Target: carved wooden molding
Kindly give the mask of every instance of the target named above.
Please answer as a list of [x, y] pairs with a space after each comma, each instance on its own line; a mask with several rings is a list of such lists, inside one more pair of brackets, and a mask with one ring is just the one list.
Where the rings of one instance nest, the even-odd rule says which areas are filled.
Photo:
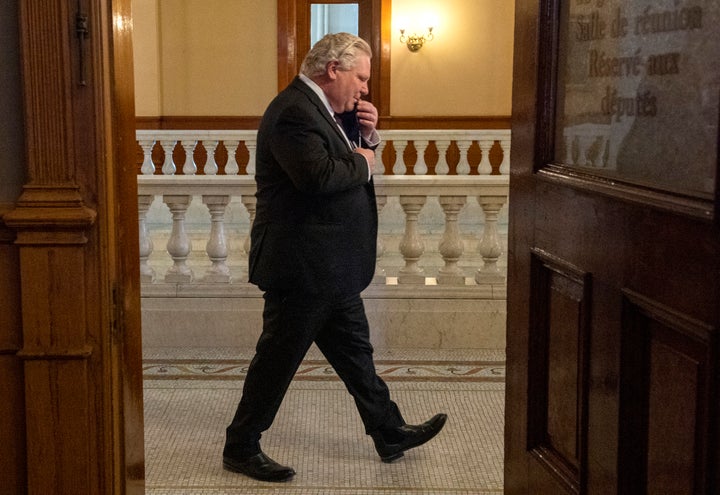
[[81, 198], [77, 187], [60, 186], [56, 187], [27, 185], [24, 189], [15, 209], [3, 215], [4, 224], [17, 231], [16, 245], [84, 244], [88, 241], [84, 233], [93, 225], [97, 215], [95, 211], [85, 206]]
[[542, 180], [559, 185], [606, 195], [624, 201], [646, 205], [656, 208], [706, 220], [715, 220], [714, 204], [712, 200], [694, 197], [658, 190], [644, 186], [627, 183], [614, 179], [603, 177], [557, 164], [548, 164], [537, 172], [537, 177]]
[[144, 116], [135, 118], [136, 129], [165, 130], [194, 130], [199, 129], [206, 130], [256, 130], [259, 126], [262, 116]]
[[[381, 129], [510, 129], [510, 116], [381, 116], [377, 127]], [[136, 129], [202, 130], [250, 130], [257, 129], [262, 116], [146, 116], [144, 117], [136, 117]]]
[[26, 349], [17, 352], [17, 356], [26, 361], [37, 360], [81, 360], [88, 359], [92, 354], [92, 346], [83, 346], [78, 348], [70, 348], [54, 349], [53, 352], [43, 351], [33, 351]]
[[[108, 103], [102, 94], [110, 86], [102, 83], [102, 57], [108, 43], [103, 32], [110, 24], [106, 9], [110, 1], [22, 0], [20, 4], [20, 39], [24, 112], [25, 155], [28, 180], [12, 211], [3, 214], [4, 225], [16, 231], [15, 244], [19, 252], [19, 281], [22, 347], [16, 354], [23, 362], [27, 482], [27, 493], [108, 493], [99, 475], [101, 452], [108, 448], [103, 436], [105, 408], [96, 402], [108, 380], [96, 367], [105, 346], [100, 344], [106, 324], [102, 316], [108, 313], [102, 277], [104, 245], [98, 241], [95, 204], [105, 198], [100, 192], [112, 159], [103, 147], [110, 136]], [[89, 30], [88, 36], [77, 36], [82, 25]]]
[[7, 244], [12, 244], [16, 238], [15, 231], [7, 226], [4, 219], [5, 215], [12, 211], [16, 205], [8, 203], [0, 203], [0, 245]]
[[385, 116], [380, 118], [378, 127], [381, 129], [510, 129], [510, 116]]
[[[74, 160], [75, 152], [72, 121], [73, 83], [72, 39], [74, 35], [71, 20], [75, 17], [70, 11], [73, 2], [29, 0], [20, 3], [20, 34], [23, 51], [22, 64], [26, 112], [25, 127], [27, 161], [32, 184], [60, 184], [73, 182], [68, 173]], [[63, 19], [67, 22], [51, 22], [50, 19]]]

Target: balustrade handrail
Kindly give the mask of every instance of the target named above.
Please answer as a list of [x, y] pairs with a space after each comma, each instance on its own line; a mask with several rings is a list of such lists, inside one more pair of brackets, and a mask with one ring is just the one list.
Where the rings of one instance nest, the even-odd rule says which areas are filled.
[[[465, 244], [459, 230], [458, 214], [465, 208], [468, 198], [474, 198], [483, 210], [482, 231], [478, 237], [477, 252], [482, 256], [482, 266], [476, 270], [474, 281], [477, 286], [504, 288], [505, 278], [497, 266], [503, 250], [497, 231], [498, 214], [507, 201], [509, 186], [509, 130], [404, 130], [398, 131], [383, 131], [383, 143], [392, 142], [399, 158], [393, 167], [394, 175], [375, 175], [374, 179], [379, 216], [389, 198], [397, 198], [405, 216], [405, 229], [398, 248], [406, 266], [399, 269], [397, 276], [387, 277], [379, 262], [374, 283], [385, 285], [391, 278], [399, 285], [406, 287], [432, 280], [440, 286], [467, 286], [468, 279], [459, 265]], [[139, 130], [136, 135], [145, 155], [142, 173], [137, 177], [140, 233], [141, 277], [144, 283], [155, 281], [155, 270], [147, 263], [154, 246], [146, 225], [146, 216], [156, 197], [160, 197], [170, 211], [172, 219], [166, 250], [173, 263], [164, 276], [164, 282], [185, 284], [196, 282], [192, 268], [186, 264], [192, 248], [189, 236], [186, 232], [186, 214], [194, 198], [201, 197], [211, 216], [207, 237], [206, 255], [211, 264], [201, 281], [213, 284], [231, 282], [230, 270], [227, 264], [228, 248], [224, 225], [226, 210], [233, 199], [239, 198], [249, 216], [249, 225], [253, 223], [255, 212], [254, 154], [256, 131], [227, 131]], [[444, 213], [444, 231], [437, 249], [444, 263], [435, 277], [427, 277], [420, 260], [425, 250], [423, 236], [418, 227], [418, 216], [430, 197], [436, 198]], [[424, 162], [422, 156], [429, 141], [434, 141], [441, 156], [451, 141], [456, 143], [462, 155], [455, 175], [444, 175], [440, 158], [434, 176], [423, 173]], [[193, 157], [181, 164], [174, 163], [172, 155], [176, 146], [180, 144], [191, 158], [199, 140], [206, 147], [208, 159], [199, 175]], [[478, 167], [478, 175], [468, 175], [467, 151], [471, 142], [477, 142], [482, 151], [482, 160]], [[411, 141], [415, 144], [419, 159], [413, 168], [414, 175], [405, 175], [402, 150]], [[213, 152], [221, 141], [228, 150], [228, 161], [223, 175], [219, 175]], [[150, 156], [155, 143], [160, 143], [165, 152], [162, 174], [157, 174]], [[488, 158], [490, 147], [499, 143], [503, 150], [502, 165], [493, 169]], [[242, 174], [233, 153], [243, 141], [250, 155]], [[378, 261], [384, 254], [382, 224], [378, 239]], [[249, 232], [245, 232], [244, 252], [249, 250]], [[182, 166], [183, 174], [175, 174], [178, 165]]]
[[[509, 177], [504, 175], [488, 176], [374, 176], [373, 180], [377, 196], [423, 195], [427, 197], [436, 196], [507, 196]], [[139, 195], [155, 195], [182, 194], [199, 196], [204, 195], [226, 195], [239, 196], [254, 195], [256, 188], [255, 177], [250, 175], [227, 176], [186, 176], [142, 175], [137, 177]]]
[[[392, 165], [392, 175], [405, 175], [410, 167], [405, 163], [404, 152], [410, 142], [416, 150], [417, 160], [412, 169], [414, 175], [424, 175], [428, 173], [425, 155], [431, 142], [435, 143], [438, 159], [435, 169], [435, 175], [446, 175], [451, 172], [447, 159], [448, 151], [453, 144], [457, 147], [459, 158], [455, 173], [462, 175], [470, 175], [469, 151], [473, 143], [477, 145], [482, 157], [477, 169], [479, 175], [509, 174], [510, 129], [487, 129], [463, 130], [381, 130], [383, 140], [376, 153], [382, 163], [384, 148], [391, 142], [395, 150], [395, 163], [376, 167], [376, 175], [383, 175]], [[207, 153], [207, 159], [202, 171], [204, 175], [217, 175], [220, 171], [214, 156], [220, 142], [224, 144], [229, 157], [223, 175], [254, 174], [257, 130], [136, 130], [137, 142], [143, 150], [144, 158], [140, 173], [144, 175], [155, 175], [157, 167], [152, 158], [153, 149], [159, 143], [165, 156], [161, 169], [163, 175], [176, 175], [179, 168], [186, 175], [194, 175], [199, 172], [193, 158], [196, 147], [201, 142]], [[241, 143], [246, 147], [248, 156], [244, 171], [236, 160], [236, 153]], [[174, 162], [173, 152], [179, 144], [185, 151], [185, 162], [180, 164]], [[489, 159], [493, 146], [497, 146], [503, 158], [501, 163], [493, 165]]]
[[[510, 138], [510, 129], [411, 129], [409, 130], [380, 130], [381, 136], [385, 141], [391, 141], [395, 139], [414, 140], [453, 140], [462, 139], [474, 141], [481, 139], [490, 139], [497, 140]], [[209, 139], [222, 141], [229, 140], [237, 140], [242, 141], [255, 140], [257, 136], [257, 130], [175, 130], [137, 129], [136, 134], [137, 140], [177, 140], [175, 141]]]

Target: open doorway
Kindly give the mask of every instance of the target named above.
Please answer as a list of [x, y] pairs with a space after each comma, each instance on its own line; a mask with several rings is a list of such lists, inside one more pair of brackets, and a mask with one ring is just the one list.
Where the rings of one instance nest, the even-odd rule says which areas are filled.
[[[493, 287], [503, 283], [476, 283], [476, 270], [485, 266], [479, 251], [481, 232], [477, 219], [486, 217], [486, 207], [494, 215], [495, 239], [504, 242], [506, 201], [496, 199], [507, 195], [502, 176], [503, 153], [496, 150], [505, 146], [509, 151], [509, 103], [504, 113], [494, 107], [487, 115], [470, 107], [477, 105], [496, 105], [502, 98], [509, 102], [510, 80], [502, 92], [503, 96], [496, 98], [484, 93], [493, 89], [486, 86], [461, 102], [453, 101], [453, 115], [440, 114], [428, 116], [423, 113], [437, 103], [435, 98], [427, 99], [428, 105], [417, 103], [417, 96], [406, 97], [407, 93], [402, 86], [399, 90], [397, 114], [390, 115], [390, 99], [385, 124], [388, 132], [439, 131], [443, 133], [454, 132], [452, 150], [438, 151], [437, 144], [423, 144], [420, 139], [398, 137], [393, 163], [388, 168], [391, 174], [393, 165], [403, 164], [416, 175], [420, 175], [422, 159], [418, 160], [418, 149], [427, 150], [419, 155], [428, 156], [426, 165], [431, 173], [439, 173], [442, 165], [437, 155], [451, 157], [448, 168], [452, 167], [452, 175], [467, 174], [468, 178], [460, 187], [468, 188], [460, 193], [465, 197], [465, 205], [447, 205], [450, 211], [456, 207], [465, 211], [458, 224], [460, 232], [467, 237], [466, 264], [462, 269], [467, 271], [462, 278], [471, 281], [455, 288], [455, 293], [469, 292], [468, 297], [447, 297], [440, 292], [454, 289], [442, 284], [422, 284], [421, 297], [417, 295], [418, 287], [404, 287], [397, 281], [399, 268], [405, 265], [404, 257], [398, 254], [391, 271], [384, 276], [396, 279], [393, 286], [374, 288], [369, 303], [375, 306], [374, 315], [379, 323], [404, 320], [404, 325], [397, 325], [398, 331], [387, 332], [381, 338], [394, 339], [395, 344], [404, 340], [408, 345], [410, 354], [398, 354], [397, 348], [378, 346], [378, 358], [393, 385], [410, 405], [409, 412], [415, 417], [422, 417], [424, 407], [442, 407], [437, 401], [457, 407], [452, 413], [460, 425], [473, 425], [467, 430], [459, 429], [445, 440], [451, 443], [463, 444], [463, 435], [470, 435], [487, 448], [492, 455], [475, 463], [486, 465], [488, 469], [480, 470], [471, 476], [465, 476], [464, 483], [469, 491], [483, 485], [491, 493], [501, 492], [502, 452], [502, 388], [505, 308], [501, 289], [493, 295]], [[244, 323], [252, 330], [242, 337], [249, 348], [253, 345], [260, 327], [258, 318], [261, 301], [258, 295], [247, 297], [251, 288], [232, 286], [235, 294], [201, 298], [204, 306], [202, 316], [214, 312], [224, 320], [220, 323], [204, 316], [200, 318], [188, 311], [194, 288], [180, 285], [182, 293], [181, 307], [172, 308], [159, 306], [168, 298], [159, 293], [158, 284], [147, 293], [157, 296], [142, 298], [146, 309], [159, 310], [155, 315], [145, 316], [157, 323], [161, 315], [164, 319], [161, 325], [168, 336], [176, 335], [176, 343], [185, 338], [186, 343], [202, 343], [196, 347], [188, 346], [185, 354], [170, 356], [157, 349], [162, 342], [155, 332], [151, 338], [145, 339], [146, 349], [145, 371], [152, 383], [152, 391], [146, 388], [146, 397], [153, 396], [153, 402], [146, 410], [146, 415], [155, 414], [160, 410], [182, 410], [182, 414], [152, 423], [147, 435], [173, 439], [180, 432], [194, 434], [177, 444], [178, 449], [170, 458], [187, 458], [194, 447], [201, 448], [202, 466], [201, 472], [212, 474], [213, 480], [225, 483], [235, 482], [236, 478], [226, 478], [220, 470], [219, 456], [224, 425], [233, 406], [227, 406], [239, 398], [239, 389], [243, 369], [251, 356], [237, 352], [237, 346], [227, 346], [218, 353], [217, 344], [229, 336], [238, 342], [238, 325]], [[163, 46], [183, 47], [179, 53], [170, 54], [161, 62], [157, 60], [157, 67], [162, 71], [168, 71], [157, 77], [163, 81], [172, 80], [176, 85], [159, 89], [157, 83], [138, 89], [138, 95], [154, 95], [156, 106], [139, 104], [138, 108], [156, 108], [159, 114], [142, 116], [142, 126], [150, 133], [157, 128], [169, 136], [169, 131], [212, 130], [225, 130], [228, 126], [237, 131], [251, 130], [277, 89], [266, 81], [273, 81], [274, 72], [269, 71], [270, 76], [236, 78], [230, 75], [217, 77], [221, 70], [208, 70], [207, 61], [190, 67], [183, 60], [195, 61], [201, 58], [190, 49], [202, 45], [198, 38], [203, 39], [213, 28], [214, 38], [220, 37], [219, 32], [224, 27], [175, 10], [156, 23], [151, 17], [135, 20], [136, 32], [144, 22], [153, 25], [168, 26], [173, 30], [155, 38]], [[279, 436], [287, 437], [288, 428], [275, 437], [269, 437], [269, 447], [280, 450], [288, 448], [292, 451], [290, 455], [302, 462], [315, 462], [305, 472], [321, 471], [325, 463], [330, 464], [340, 459], [337, 470], [330, 474], [356, 480], [369, 486], [389, 482], [386, 478], [369, 478], [364, 473], [353, 471], [360, 468], [354, 460], [370, 461], [371, 445], [362, 442], [362, 433], [356, 435], [356, 424], [344, 419], [345, 423], [327, 423], [325, 428], [334, 432], [311, 446], [297, 443], [287, 448]], [[453, 48], [462, 43], [450, 35], [453, 30], [445, 26], [446, 47], [439, 43], [443, 29], [435, 28], [436, 39], [419, 52], [413, 53], [399, 41], [400, 32], [390, 38], [399, 68], [398, 73], [411, 80], [417, 76], [424, 81], [425, 91], [429, 85], [436, 84], [427, 75], [435, 73], [437, 61], [445, 59], [454, 67], [461, 63], [468, 72], [468, 80], [459, 85], [477, 89], [471, 73], [481, 73], [480, 65], [490, 63], [498, 57], [498, 51], [488, 50], [480, 64], [477, 60], [459, 60]], [[428, 205], [416, 205], [422, 212], [421, 223], [429, 222], [435, 227], [428, 229], [426, 244], [428, 251], [434, 251], [433, 257], [429, 256], [422, 278], [437, 280], [438, 269], [446, 264], [437, 247], [444, 231], [447, 217], [441, 204], [426, 200]], [[429, 484], [440, 479], [444, 483], [456, 473], [472, 455], [478, 455], [477, 449], [472, 453], [462, 449], [470, 449], [472, 445], [467, 444], [444, 460], [433, 457], [434, 476], [425, 476], [419, 471], [406, 483], [417, 483], [424, 489], [433, 489]], [[338, 383], [317, 355], [311, 355], [308, 366], [301, 375], [307, 378], [298, 381], [297, 398], [321, 387], [328, 387], [321, 394], [345, 396], [337, 388]], [[238, 69], [234, 66], [245, 64], [238, 54], [244, 52], [261, 53], [263, 44], [270, 38], [252, 33], [250, 25], [242, 25], [250, 31], [246, 33], [240, 28], [242, 44], [235, 46], [230, 57], [215, 54], [213, 59], [223, 61], [223, 71], [230, 72]], [[485, 36], [504, 36], [507, 43], [498, 48], [505, 54], [499, 58], [507, 64], [512, 48], [511, 22], [513, 14], [504, 1], [499, 3], [505, 23], [504, 30], [489, 19], [489, 12], [495, 10], [485, 8], [481, 17], [490, 30]], [[388, 202], [382, 215], [391, 217], [396, 224], [390, 226], [388, 252], [392, 249], [399, 253], [399, 244], [406, 231], [406, 215], [398, 198]], [[164, 158], [155, 163], [156, 175], [161, 175], [168, 155], [182, 150], [186, 158], [178, 158], [173, 165], [179, 173], [187, 164], [192, 169], [183, 146], [173, 143], [164, 153]], [[162, 483], [176, 482], [183, 475], [184, 465], [162, 466], [171, 468], [164, 472], [152, 471], [154, 464], [149, 464], [148, 479], [152, 481], [152, 476], [163, 474]], [[316, 417], [304, 419], [301, 425], [288, 425], [303, 429], [302, 437], [317, 438], [319, 429], [315, 426]], [[189, 407], [187, 401], [191, 396], [187, 389], [175, 387], [182, 382], [183, 387], [192, 382], [192, 389], [206, 394], [200, 399], [192, 399], [193, 403], [201, 405], [202, 416], [197, 416], [198, 411]], [[218, 90], [232, 86], [231, 94], [237, 98], [232, 105], [241, 114], [237, 117], [229, 116], [227, 112], [229, 99], [218, 96]], [[240, 198], [237, 213], [228, 210], [224, 218], [237, 217], [240, 225], [249, 221], [249, 210]], [[489, 177], [488, 184], [497, 189], [486, 189], [479, 195], [494, 199], [481, 206], [477, 201], [478, 191], [474, 186], [485, 180], [485, 174]], [[196, 160], [196, 175], [200, 174], [202, 170], [218, 154], [205, 151], [206, 155]], [[253, 69], [268, 70], [266, 61], [255, 55], [245, 74], [251, 74]], [[151, 208], [158, 208], [172, 224], [172, 215], [166, 203], [157, 198]], [[471, 411], [485, 411], [493, 423], [488, 422], [488, 427], [480, 426]], [[136, 70], [141, 60], [150, 60], [158, 54], [158, 50], [142, 50], [136, 57]], [[353, 417], [352, 413], [344, 414], [347, 403], [341, 399], [331, 409], [335, 408], [338, 417]], [[502, 138], [489, 138], [484, 134], [497, 129], [507, 133], [508, 140], [501, 144]], [[229, 308], [234, 312], [242, 295], [247, 309], [239, 318], [236, 313], [231, 315]], [[155, 242], [154, 256], [162, 252], [171, 232], [169, 228], [167, 238]], [[311, 407], [299, 400], [290, 400], [287, 407], [304, 410]], [[164, 280], [167, 266], [156, 265], [155, 278], [160, 282]], [[202, 201], [197, 201], [197, 215], [209, 217], [208, 209]], [[247, 171], [248, 156], [237, 160], [240, 174]], [[224, 157], [217, 160], [218, 172], [228, 165], [229, 161]], [[204, 277], [206, 266], [195, 270], [193, 276], [197, 279]], [[444, 22], [458, 22], [464, 15], [455, 13]], [[489, 255], [499, 262], [498, 269], [504, 270], [502, 255]], [[234, 253], [241, 253], [243, 239], [237, 239]], [[258, 98], [237, 97], [248, 92], [257, 92]], [[351, 451], [338, 451], [337, 446], [352, 444]], [[475, 10], [477, 2], [458, 2]], [[467, 164], [468, 172], [458, 171], [458, 163]], [[198, 251], [203, 252], [204, 244], [202, 240], [189, 245], [200, 245]], [[389, 65], [392, 61], [389, 50], [383, 50]], [[269, 52], [274, 56], [276, 48], [271, 40]], [[302, 451], [313, 448], [306, 461]], [[403, 295], [388, 297], [388, 291], [395, 291]], [[433, 327], [431, 332], [416, 331], [424, 327]], [[163, 6], [160, 2], [158, 16], [163, 17]], [[212, 136], [205, 133], [205, 141], [213, 141]], [[445, 317], [433, 315], [432, 307]], [[192, 89], [194, 85], [203, 88], [199, 93]], [[184, 210], [186, 220], [190, 218], [190, 210]], [[145, 82], [152, 80], [141, 76], [137, 80]], [[497, 73], [509, 74], [508, 70], [498, 69]], [[490, 475], [484, 481], [479, 478], [484, 473]], [[407, 148], [407, 156], [400, 147], [403, 143]], [[238, 276], [241, 283], [245, 275], [241, 271]], [[480, 171], [486, 166], [490, 166], [490, 172]], [[191, 136], [188, 140], [197, 141], [199, 136]], [[193, 225], [185, 224], [185, 231], [190, 230]], [[474, 16], [473, 12], [465, 12], [466, 17]], [[203, 142], [203, 149], [213, 145]], [[391, 299], [396, 306], [386, 306]], [[491, 329], [486, 334], [479, 327]], [[267, 8], [264, 2], [256, 8]], [[481, 134], [486, 141], [479, 144]], [[241, 179], [237, 187], [245, 187]], [[194, 338], [204, 334], [205, 340]], [[237, 26], [233, 24], [233, 33], [238, 31]], [[226, 19], [240, 16], [225, 15]], [[390, 89], [390, 78], [385, 81]], [[160, 484], [149, 487], [160, 489]], [[186, 330], [194, 337], [189, 339]], [[257, 29], [268, 28], [265, 24]], [[203, 379], [208, 386], [202, 387]], [[211, 110], [219, 115], [210, 115]], [[199, 115], [191, 114], [205, 111]], [[431, 326], [430, 321], [438, 323]]]

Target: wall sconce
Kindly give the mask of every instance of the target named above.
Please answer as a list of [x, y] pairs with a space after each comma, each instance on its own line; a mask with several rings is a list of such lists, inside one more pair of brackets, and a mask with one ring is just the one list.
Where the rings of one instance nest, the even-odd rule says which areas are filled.
[[418, 35], [414, 33], [408, 36], [405, 36], [405, 29], [400, 29], [401, 35], [399, 41], [406, 44], [408, 48], [411, 52], [416, 52], [420, 50], [426, 41], [430, 41], [434, 39], [433, 31], [433, 27], [429, 27], [426, 35]]

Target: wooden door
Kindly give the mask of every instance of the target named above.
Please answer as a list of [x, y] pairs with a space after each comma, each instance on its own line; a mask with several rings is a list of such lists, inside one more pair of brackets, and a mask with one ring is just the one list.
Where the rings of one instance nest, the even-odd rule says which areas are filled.
[[717, 196], [720, 105], [720, 7], [717, 2], [622, 0], [516, 0], [508, 293], [505, 493], [541, 495], [582, 494], [719, 494], [719, 458], [718, 332], [720, 325], [720, 213]]
[[24, 159], [2, 165], [23, 171], [17, 175], [26, 179], [16, 202], [0, 207], [1, 294], [5, 316], [0, 319], [0, 389], [4, 403], [0, 436], [2, 494], [138, 494], [144, 491], [142, 390], [137, 209], [130, 0], [24, 0], [17, 3], [18, 37], [7, 37], [19, 46], [23, 113]]

